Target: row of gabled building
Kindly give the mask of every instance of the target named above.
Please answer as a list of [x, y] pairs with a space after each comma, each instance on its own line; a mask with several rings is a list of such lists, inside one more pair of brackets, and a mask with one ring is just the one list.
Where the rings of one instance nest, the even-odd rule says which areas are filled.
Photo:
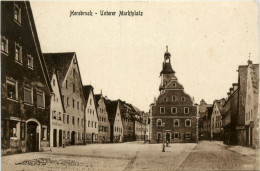
[[253, 64], [251, 60], [248, 60], [248, 64], [239, 66], [237, 72], [238, 70], [238, 82], [232, 84], [232, 86], [227, 93], [227, 97], [220, 100], [215, 100], [212, 105], [206, 104], [204, 100], [201, 101], [199, 107], [200, 120], [199, 125], [200, 135], [200, 139], [222, 140], [226, 144], [246, 146], [257, 148], [259, 147], [259, 82], [259, 64]]
[[108, 142], [116, 142], [131, 141], [141, 139], [145, 139], [148, 123], [147, 114], [140, 111], [132, 105], [120, 100], [111, 101], [101, 94], [94, 94], [94, 88], [90, 85], [84, 86], [82, 82], [77, 57], [75, 52], [61, 53], [42, 53], [30, 4], [28, 1], [18, 1], [16, 2], [1, 2], [1, 92], [1, 134], [2, 154], [19, 152], [47, 150], [53, 147], [60, 147], [68, 145]]

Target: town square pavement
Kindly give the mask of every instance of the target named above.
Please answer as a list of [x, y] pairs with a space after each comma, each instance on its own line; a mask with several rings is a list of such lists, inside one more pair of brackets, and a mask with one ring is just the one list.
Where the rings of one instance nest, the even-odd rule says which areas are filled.
[[124, 143], [116, 144], [92, 144], [84, 146], [71, 146], [64, 148], [53, 148], [52, 151], [44, 152], [25, 153], [6, 156], [2, 156], [2, 170], [6, 171], [21, 170], [72, 170], [107, 170], [111, 171], [150, 170], [162, 171], [167, 170], [229, 170], [259, 170], [258, 163], [259, 156], [252, 156], [239, 153], [242, 150], [233, 151], [229, 149], [229, 147], [224, 145], [219, 142], [202, 141], [197, 144], [193, 143], [179, 144], [170, 144], [170, 146], [165, 148], [165, 152], [162, 152], [162, 144], [145, 144], [141, 142]]

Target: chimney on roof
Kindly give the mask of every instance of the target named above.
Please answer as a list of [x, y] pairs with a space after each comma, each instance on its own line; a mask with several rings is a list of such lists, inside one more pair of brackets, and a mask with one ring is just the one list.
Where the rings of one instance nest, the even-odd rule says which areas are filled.
[[249, 53], [249, 60], [247, 61], [248, 63], [248, 65], [252, 65], [253, 64], [251, 60], [250, 61], [250, 57], [251, 53]]

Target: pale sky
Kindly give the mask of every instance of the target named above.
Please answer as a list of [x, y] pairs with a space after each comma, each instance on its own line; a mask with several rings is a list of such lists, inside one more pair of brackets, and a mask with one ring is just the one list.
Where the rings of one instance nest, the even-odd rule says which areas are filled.
[[[153, 101], [154, 97], [158, 97], [160, 80], [159, 75], [162, 68], [163, 58], [167, 44], [172, 57], [171, 60], [172, 66], [180, 83], [184, 86], [184, 90], [198, 103], [202, 98], [208, 103], [212, 103], [214, 99], [227, 98], [227, 92], [233, 83], [237, 83], [238, 77], [237, 69], [239, 65], [246, 65], [250, 51], [252, 63], [259, 63], [258, 2], [227, 2], [221, 1], [213, 2], [118, 2], [45, 2], [33, 1], [31, 5], [41, 46], [43, 52], [76, 52], [82, 78], [83, 84], [87, 85], [91, 83], [94, 87], [94, 91], [97, 95], [102, 90], [104, 95], [111, 99], [122, 99], [145, 111], [149, 111], [149, 106]], [[143, 16], [127, 17], [118, 17], [119, 10], [134, 10], [143, 12]], [[95, 12], [99, 15], [89, 16], [79, 16], [69, 17], [70, 10]], [[100, 10], [107, 10], [117, 12], [116, 16], [99, 16]]]

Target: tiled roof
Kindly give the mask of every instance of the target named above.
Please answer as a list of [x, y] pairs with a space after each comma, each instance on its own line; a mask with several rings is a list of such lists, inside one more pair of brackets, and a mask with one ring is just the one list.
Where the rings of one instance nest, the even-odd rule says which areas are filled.
[[109, 120], [111, 124], [114, 123], [115, 118], [117, 109], [118, 101], [118, 100], [114, 101], [109, 101], [106, 103], [106, 107], [108, 115]]
[[98, 101], [101, 99], [102, 95], [101, 94], [98, 94], [94, 95], [94, 96], [96, 104], [96, 107], [98, 107]]
[[163, 68], [160, 74], [161, 75], [162, 74], [166, 74], [175, 73], [175, 72], [172, 68], [171, 64], [169, 63], [163, 63]]
[[49, 75], [50, 78], [52, 74], [54, 70], [54, 69], [58, 72], [60, 83], [61, 85], [68, 71], [73, 58], [75, 54], [75, 52], [66, 52], [62, 53], [45, 53], [43, 54], [45, 61], [46, 62]]
[[94, 88], [90, 85], [84, 85], [83, 88], [83, 92], [86, 103], [88, 102], [88, 100], [90, 92], [90, 91], [94, 92], [93, 91]]

